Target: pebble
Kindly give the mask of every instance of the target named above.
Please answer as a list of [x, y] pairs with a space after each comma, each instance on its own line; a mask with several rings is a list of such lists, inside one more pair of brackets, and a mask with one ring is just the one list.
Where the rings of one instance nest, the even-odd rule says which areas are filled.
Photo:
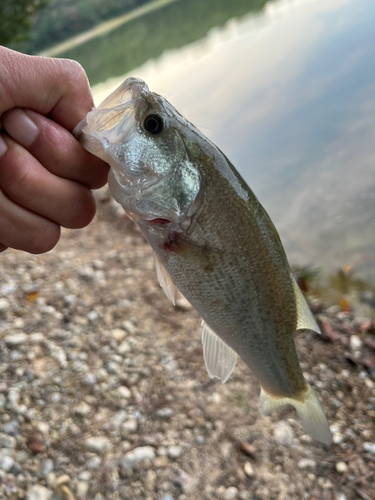
[[85, 498], [88, 492], [90, 484], [86, 481], [78, 481], [76, 484], [76, 493], [79, 498], [81, 498], [81, 497]]
[[292, 428], [288, 422], [281, 420], [283, 421], [279, 421], [275, 424], [274, 433], [274, 438], [277, 443], [282, 445], [287, 446], [291, 444], [294, 438], [294, 433]]
[[122, 424], [121, 429], [121, 434], [123, 437], [126, 436], [131, 433], [135, 433], [136, 432], [138, 427], [138, 423], [137, 419], [133, 418], [130, 418]]
[[167, 453], [170, 458], [175, 459], [179, 458], [181, 455], [183, 450], [182, 446], [176, 445], [172, 445], [168, 447], [168, 449]]
[[127, 341], [124, 341], [118, 346], [117, 351], [119, 355], [123, 355], [127, 353], [131, 350], [131, 346], [130, 345]]
[[118, 342], [120, 342], [125, 338], [126, 334], [125, 330], [118, 328], [114, 329], [111, 332], [112, 337]]
[[26, 494], [26, 500], [50, 500], [53, 494], [53, 492], [45, 487], [41, 485], [36, 484], [29, 488]]
[[8, 299], [4, 298], [0, 298], [0, 313], [3, 313], [9, 310], [10, 308], [10, 303]]
[[89, 469], [96, 469], [101, 466], [102, 461], [100, 457], [98, 456], [93, 456], [87, 460], [86, 464]]
[[155, 457], [155, 449], [150, 446], [143, 446], [145, 447], [140, 447], [133, 449], [135, 450], [130, 451], [123, 456], [120, 461], [122, 467], [126, 469], [135, 469], [139, 464], [145, 460], [153, 460]]
[[366, 441], [363, 445], [363, 448], [370, 453], [375, 455], [375, 443], [367, 442]]
[[167, 493], [163, 495], [162, 500], [174, 500], [173, 496], [168, 493]]
[[132, 394], [130, 390], [125, 386], [120, 386], [117, 388], [117, 392], [121, 398], [130, 399], [132, 396]]
[[0, 437], [0, 447], [7, 448], [15, 448], [16, 446], [16, 439], [13, 437], [6, 434], [2, 434], [1, 432]]
[[347, 464], [344, 462], [341, 461], [336, 463], [335, 468], [337, 472], [342, 474], [346, 472], [348, 468]]
[[353, 352], [354, 351], [358, 351], [362, 349], [363, 343], [359, 336], [355, 335], [352, 335], [350, 338], [350, 346]]
[[11, 421], [6, 423], [2, 425], [2, 432], [6, 434], [13, 435], [15, 436], [18, 435], [19, 429], [19, 424], [17, 420], [11, 420]]
[[157, 409], [156, 416], [163, 419], [168, 420], [172, 417], [174, 413], [173, 409], [166, 407], [165, 407], [158, 410]]
[[250, 462], [247, 461], [244, 465], [244, 471], [247, 476], [251, 478], [255, 476], [254, 470]]
[[298, 461], [298, 467], [303, 470], [308, 469], [315, 469], [317, 466], [317, 462], [311, 459], [302, 459]]
[[9, 472], [10, 470], [13, 466], [15, 462], [13, 458], [10, 456], [5, 456], [7, 455], [0, 457], [0, 469], [5, 470], [3, 471]]
[[48, 458], [42, 462], [40, 468], [40, 474], [45, 477], [46, 476], [54, 470], [54, 465], [53, 460]]
[[233, 486], [226, 489], [223, 496], [225, 500], [233, 500], [237, 497], [238, 491], [239, 490], [235, 487]]
[[8, 335], [4, 337], [4, 341], [8, 348], [9, 347], [16, 347], [22, 345], [27, 341], [28, 337], [25, 333], [17, 333], [12, 335]]
[[86, 373], [82, 381], [83, 384], [88, 386], [95, 385], [97, 382], [97, 378], [95, 374], [91, 373]]
[[103, 436], [100, 436], [96, 437], [90, 437], [86, 439], [85, 438], [84, 445], [85, 449], [90, 452], [99, 454], [109, 450], [112, 446], [111, 443], [108, 438], [107, 438]]
[[86, 416], [90, 413], [91, 409], [91, 406], [84, 402], [82, 402], [73, 409], [75, 410], [73, 410], [76, 415], [82, 417]]

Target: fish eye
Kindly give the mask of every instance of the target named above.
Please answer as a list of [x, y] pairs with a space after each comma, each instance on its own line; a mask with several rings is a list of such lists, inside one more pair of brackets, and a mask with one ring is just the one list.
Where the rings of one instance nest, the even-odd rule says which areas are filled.
[[144, 127], [146, 130], [152, 134], [156, 135], [162, 132], [164, 128], [164, 124], [162, 119], [159, 115], [155, 114], [150, 114], [145, 118], [144, 123]]

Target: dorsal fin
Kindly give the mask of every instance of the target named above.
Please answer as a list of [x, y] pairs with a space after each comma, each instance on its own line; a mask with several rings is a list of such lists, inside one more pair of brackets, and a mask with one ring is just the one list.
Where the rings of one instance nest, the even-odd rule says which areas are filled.
[[167, 271], [156, 254], [154, 254], [155, 260], [155, 265], [156, 271], [160, 286], [162, 287], [168, 299], [175, 305], [175, 299], [177, 291], [177, 288], [170, 277], [169, 273]]
[[208, 374], [211, 378], [216, 377], [220, 379], [224, 383], [229, 377], [233, 370], [236, 363], [237, 355], [230, 347], [221, 340], [205, 322], [202, 322], [202, 339], [204, 360]]
[[316, 332], [320, 334], [321, 332], [311, 311], [307, 303], [305, 298], [302, 293], [292, 274], [291, 273], [291, 278], [293, 285], [295, 297], [297, 313], [297, 325], [296, 329], [308, 329]]

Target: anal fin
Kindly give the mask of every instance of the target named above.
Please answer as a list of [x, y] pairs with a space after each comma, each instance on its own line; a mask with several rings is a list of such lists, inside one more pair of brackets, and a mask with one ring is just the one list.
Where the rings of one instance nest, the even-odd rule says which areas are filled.
[[237, 358], [237, 354], [215, 334], [205, 322], [202, 322], [202, 339], [204, 360], [208, 374], [211, 378], [217, 377], [224, 383], [228, 379], [234, 368]]
[[176, 286], [171, 279], [169, 274], [160, 260], [154, 253], [156, 271], [160, 286], [161, 286], [167, 297], [172, 303], [175, 306], [175, 301], [177, 290]]
[[303, 294], [294, 278], [292, 274], [291, 275], [292, 283], [293, 285], [296, 303], [297, 313], [297, 325], [296, 330], [301, 329], [308, 329], [316, 332], [320, 334], [321, 332]]

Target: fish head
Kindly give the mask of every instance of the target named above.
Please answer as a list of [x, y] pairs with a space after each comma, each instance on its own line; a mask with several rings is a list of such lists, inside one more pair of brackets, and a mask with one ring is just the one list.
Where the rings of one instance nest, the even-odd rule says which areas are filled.
[[141, 79], [129, 78], [96, 108], [89, 112], [85, 120], [76, 127], [74, 133], [86, 149], [110, 164], [109, 185], [112, 194], [134, 221], [155, 220], [168, 221], [176, 225], [186, 225], [197, 209], [197, 200], [201, 185], [201, 177], [198, 169], [191, 159], [185, 135], [190, 133], [190, 124], [162, 97], [149, 91], [148, 87]]

